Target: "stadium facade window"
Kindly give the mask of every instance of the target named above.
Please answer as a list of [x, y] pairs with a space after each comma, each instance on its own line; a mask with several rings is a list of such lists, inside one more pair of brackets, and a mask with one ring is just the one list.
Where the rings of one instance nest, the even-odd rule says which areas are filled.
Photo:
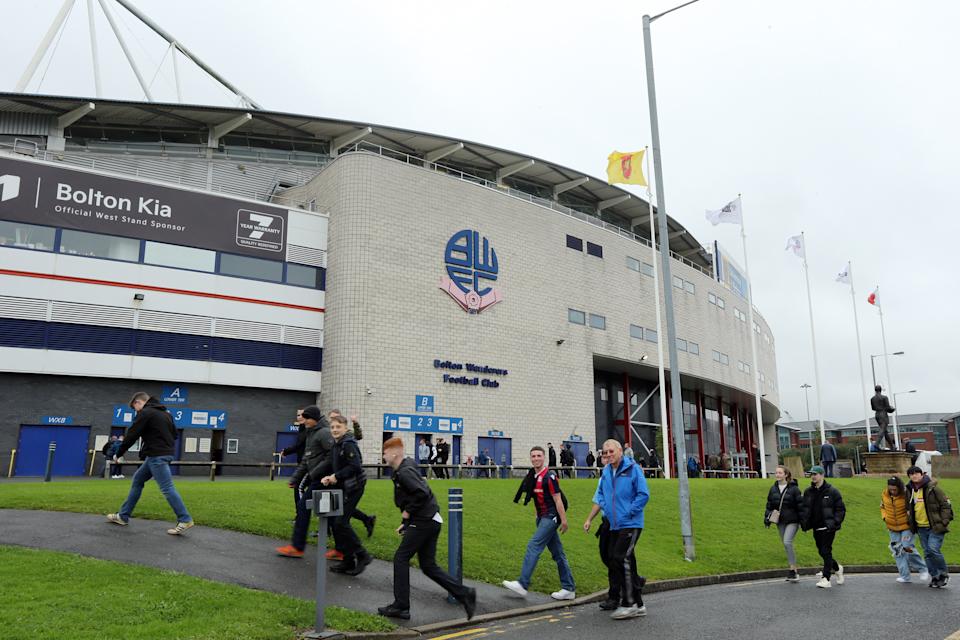
[[676, 348], [680, 351], [687, 352], [687, 341], [680, 338], [676, 338]]
[[694, 294], [695, 294], [695, 284], [689, 281], [684, 281], [684, 289], [687, 293]]
[[320, 269], [309, 266], [291, 263], [286, 263], [286, 275], [285, 282], [290, 285], [314, 288], [323, 288], [323, 273]]
[[641, 269], [642, 273], [650, 277], [654, 277], [654, 266], [645, 262], [644, 262]]
[[712, 292], [708, 292], [708, 303], [716, 305], [717, 299], [716, 295]]
[[53, 251], [55, 246], [56, 228], [28, 224], [17, 222], [0, 221], [0, 246], [7, 246], [44, 251]]
[[639, 272], [641, 271], [641, 262], [638, 260], [627, 255], [626, 260], [626, 264], [627, 268], [634, 271]]
[[568, 234], [566, 237], [566, 246], [571, 249], [579, 251], [583, 251], [583, 240], [574, 236]]
[[644, 331], [643, 327], [631, 324], [629, 328], [631, 338], [634, 338], [640, 340], [644, 340]]
[[221, 254], [219, 272], [226, 275], [233, 275], [253, 279], [274, 282], [283, 282], [283, 263], [275, 261], [230, 254]]
[[699, 355], [700, 352], [698, 343], [693, 342], [688, 340], [687, 347], [687, 352], [692, 355]]
[[591, 313], [589, 316], [589, 325], [593, 328], [605, 330], [605, 317], [603, 316]]
[[600, 258], [603, 258], [603, 250], [602, 246], [588, 241], [587, 244], [587, 254]]
[[657, 343], [658, 339], [658, 335], [657, 331], [649, 328], [644, 328], [644, 339], [649, 342], [653, 343]]
[[724, 365], [729, 365], [729, 357], [727, 354], [721, 353], [720, 363]]
[[679, 289], [683, 289], [684, 285], [683, 284], [683, 279], [678, 276], [673, 276], [672, 281], [672, 283], [674, 287]]
[[717, 299], [717, 307], [721, 309], [725, 309], [725, 303], [724, 299], [718, 296]]
[[568, 321], [575, 324], [582, 325], [586, 325], [586, 316], [585, 312], [573, 309], [568, 309]]
[[216, 251], [166, 244], [146, 240], [144, 252], [144, 263], [149, 264], [214, 273], [216, 269]]
[[61, 233], [60, 246], [60, 253], [71, 255], [100, 258], [132, 262], [139, 262], [141, 240], [64, 229]]

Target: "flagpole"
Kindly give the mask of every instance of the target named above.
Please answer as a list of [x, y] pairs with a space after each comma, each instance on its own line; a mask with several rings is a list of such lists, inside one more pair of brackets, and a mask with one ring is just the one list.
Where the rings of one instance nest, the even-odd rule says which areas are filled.
[[651, 248], [655, 296], [655, 303], [658, 358], [659, 392], [663, 457], [661, 461], [666, 479], [670, 479], [670, 459], [669, 436], [667, 424], [667, 402], [665, 380], [663, 344], [662, 338], [659, 275], [659, 269], [657, 265], [656, 236], [653, 211], [653, 198], [650, 183], [651, 174], [650, 169], [650, 159], [645, 146], [645, 157], [647, 165], [647, 190]]
[[755, 326], [752, 296], [752, 280], [750, 275], [742, 201], [742, 194], [738, 194], [741, 218], [740, 225], [748, 292], [748, 307], [749, 331], [751, 338], [752, 359], [754, 364], [754, 379], [757, 426], [759, 437], [760, 467], [760, 478], [767, 478], [767, 469], [763, 425], [761, 399], [760, 374], [756, 340], [756, 331], [752, 328]]
[[870, 452], [871, 433], [869, 419], [870, 406], [869, 401], [869, 393], [865, 383], [865, 370], [864, 372], [858, 317], [856, 302], [856, 297], [852, 272], [852, 262], [848, 262], [848, 275], [850, 283], [851, 296], [854, 316], [857, 345], [858, 355], [858, 360], [861, 383], [861, 389], [864, 394], [865, 406], [865, 424], [867, 440], [867, 451]]
[[806, 254], [807, 245], [806, 245], [804, 232], [801, 232], [801, 238], [803, 254], [803, 264], [805, 276], [808, 301], [808, 306], [815, 373], [816, 392], [818, 408], [818, 416], [821, 439], [821, 444], [826, 443], [825, 429], [822, 414], [823, 412], [821, 398], [819, 370], [814, 327], [814, 317], [812, 307], [812, 299], [810, 285], [809, 272]]
[[[890, 397], [895, 399], [893, 388], [891, 372], [889, 362], [889, 353], [886, 344], [882, 305], [879, 294], [879, 285], [876, 289], [877, 297], [877, 305], [880, 319], [883, 351], [884, 351], [885, 365], [887, 372], [887, 390]], [[893, 412], [893, 421], [895, 444], [896, 449], [900, 450], [900, 441], [899, 437], [897, 411]]]

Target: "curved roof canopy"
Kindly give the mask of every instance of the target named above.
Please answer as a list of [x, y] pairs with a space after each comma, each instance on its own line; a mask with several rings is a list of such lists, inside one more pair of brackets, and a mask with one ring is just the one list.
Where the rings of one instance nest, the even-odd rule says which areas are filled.
[[[30, 95], [18, 93], [0, 93], [0, 113], [50, 118], [54, 126], [93, 126], [176, 132], [193, 131], [215, 147], [222, 136], [247, 136], [251, 144], [272, 139], [316, 146], [319, 142], [331, 156], [357, 142], [377, 145], [424, 159], [456, 167], [592, 214], [645, 237], [649, 237], [648, 203], [643, 199], [593, 176], [548, 161], [487, 145], [444, 136], [373, 124], [276, 112], [223, 107], [108, 100], [95, 100], [95, 109], [89, 109], [90, 98]], [[668, 218], [671, 250], [702, 267], [712, 269], [710, 255], [690, 233], [674, 219]]]

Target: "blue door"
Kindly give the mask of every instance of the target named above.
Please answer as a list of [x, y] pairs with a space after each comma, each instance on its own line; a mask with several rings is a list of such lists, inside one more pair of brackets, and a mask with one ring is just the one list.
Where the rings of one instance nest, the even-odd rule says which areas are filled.
[[56, 442], [57, 446], [54, 458], [53, 476], [83, 476], [85, 472], [85, 464], [89, 441], [90, 427], [56, 426], [42, 426], [22, 425], [20, 429], [15, 475], [20, 476], [44, 476], [50, 442]]
[[[295, 446], [298, 438], [298, 432], [277, 432], [276, 441], [276, 445], [274, 450], [278, 452], [286, 448]], [[296, 453], [282, 457], [281, 462], [285, 464], [289, 463], [296, 464], [297, 460]], [[294, 468], [285, 468], [281, 467], [278, 471], [277, 476], [290, 476], [294, 473]]]
[[[451, 457], [452, 457], [451, 464], [457, 465], [461, 464], [461, 436], [453, 436], [452, 440]], [[451, 475], [454, 477], [459, 477], [459, 472], [455, 469]]]
[[[581, 467], [586, 466], [586, 456], [589, 450], [588, 443], [577, 441], [564, 441], [563, 445], [565, 446], [569, 444], [575, 459], [576, 464], [575, 466]], [[584, 478], [589, 477], [589, 473], [584, 471], [577, 471], [577, 478]]]

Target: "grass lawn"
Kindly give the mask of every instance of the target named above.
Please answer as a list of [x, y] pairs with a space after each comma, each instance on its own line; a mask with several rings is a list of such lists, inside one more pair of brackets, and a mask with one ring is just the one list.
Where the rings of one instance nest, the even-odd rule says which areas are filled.
[[[652, 579], [785, 567], [785, 556], [775, 528], [766, 529], [761, 522], [770, 480], [694, 479], [690, 481], [697, 560], [691, 564], [682, 559], [676, 481], [650, 480], [651, 500], [646, 511], [646, 527], [636, 550], [641, 572]], [[517, 577], [525, 545], [534, 528], [533, 506], [522, 507], [511, 502], [520, 480], [484, 480], [431, 480], [445, 517], [447, 487], [463, 487], [465, 516], [464, 569], [465, 576], [493, 583]], [[261, 479], [223, 482], [179, 479], [178, 488], [198, 524], [284, 538], [290, 536], [291, 496], [285, 482]], [[880, 493], [885, 486], [883, 479], [836, 479], [835, 484], [844, 495], [848, 516], [833, 548], [840, 563], [851, 564], [894, 564], [887, 547], [888, 538], [879, 515]], [[43, 509], [103, 513], [116, 510], [126, 494], [130, 481], [90, 481], [41, 483], [0, 483], [0, 508]], [[598, 558], [596, 537], [581, 530], [591, 504], [595, 480], [565, 480], [562, 484], [570, 502], [570, 530], [562, 539], [581, 594], [606, 588], [606, 573]], [[378, 526], [366, 546], [378, 557], [389, 560], [398, 544], [393, 530], [400, 520], [392, 501], [392, 482], [370, 481], [360, 508], [378, 516]], [[173, 515], [154, 484], [148, 483], [135, 516], [170, 521]], [[546, 552], [535, 574], [532, 588], [545, 593], [559, 587], [554, 565]], [[816, 566], [820, 562], [810, 533], [798, 535], [795, 544], [801, 566]], [[943, 550], [949, 562], [960, 562], [960, 532], [947, 535]], [[960, 496], [960, 479], [940, 481], [948, 495]], [[446, 564], [446, 531], [439, 544], [440, 564]]]
[[[234, 639], [238, 638], [291, 640], [299, 631], [313, 627], [314, 603], [289, 597], [222, 584], [171, 572], [95, 559], [64, 553], [0, 546], [0, 627], [4, 639], [41, 640], [123, 638]], [[325, 613], [328, 626], [342, 630], [385, 631], [394, 628], [386, 619], [330, 606]]]

